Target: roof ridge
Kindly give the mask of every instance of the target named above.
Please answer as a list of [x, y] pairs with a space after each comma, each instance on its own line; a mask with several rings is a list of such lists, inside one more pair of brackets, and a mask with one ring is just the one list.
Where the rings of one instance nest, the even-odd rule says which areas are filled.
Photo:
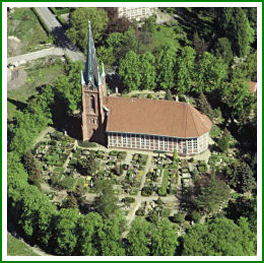
[[[195, 129], [196, 129], [197, 135], [198, 137], [199, 135], [199, 134], [198, 130], [196, 126], [196, 124], [194, 120], [194, 118], [192, 113], [192, 109], [190, 106], [189, 108], [191, 111], [191, 117], [193, 121]], [[194, 108], [194, 107], [193, 106], [193, 108]]]

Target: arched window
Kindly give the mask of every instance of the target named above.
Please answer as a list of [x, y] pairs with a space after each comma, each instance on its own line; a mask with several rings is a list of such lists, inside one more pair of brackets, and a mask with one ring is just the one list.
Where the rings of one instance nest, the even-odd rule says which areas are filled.
[[93, 112], [94, 114], [96, 112], [95, 107], [95, 100], [94, 96], [91, 96], [91, 109]]

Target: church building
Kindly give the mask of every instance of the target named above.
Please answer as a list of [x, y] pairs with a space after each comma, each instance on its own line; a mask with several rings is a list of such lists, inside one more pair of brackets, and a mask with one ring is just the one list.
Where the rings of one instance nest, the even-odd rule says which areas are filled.
[[210, 119], [201, 113], [188, 103], [174, 101], [132, 98], [112, 96], [107, 96], [106, 91], [106, 78], [103, 65], [100, 73], [97, 61], [95, 48], [90, 23], [89, 24], [87, 58], [84, 72], [81, 72], [82, 98], [82, 131], [83, 141], [88, 140], [97, 142], [111, 148], [119, 148], [140, 150], [153, 151], [157, 150], [171, 153], [176, 149], [180, 155], [185, 156], [198, 154], [203, 152], [208, 148], [209, 138], [209, 132], [212, 126]]

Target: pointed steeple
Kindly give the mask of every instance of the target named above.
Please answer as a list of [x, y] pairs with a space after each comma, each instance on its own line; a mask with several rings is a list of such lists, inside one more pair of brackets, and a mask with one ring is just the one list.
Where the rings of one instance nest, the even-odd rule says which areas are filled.
[[102, 78], [105, 77], [104, 63], [102, 61], [101, 67], [102, 65], [102, 69], [101, 76]]
[[85, 68], [84, 79], [87, 85], [88, 84], [90, 83], [93, 87], [94, 86], [98, 85], [98, 65], [96, 56], [96, 52], [92, 35], [91, 23], [88, 20], [88, 31], [87, 50], [86, 63]]
[[98, 64], [97, 66], [98, 80], [98, 86], [101, 86], [102, 83], [100, 74]]
[[83, 75], [83, 71], [81, 69], [81, 85], [84, 85], [85, 83]]

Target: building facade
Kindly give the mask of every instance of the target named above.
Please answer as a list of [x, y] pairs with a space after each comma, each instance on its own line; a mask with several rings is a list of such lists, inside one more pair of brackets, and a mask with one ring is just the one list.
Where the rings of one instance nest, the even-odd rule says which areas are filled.
[[203, 152], [208, 148], [209, 140], [209, 134], [212, 124], [208, 117], [202, 114], [188, 103], [173, 101], [116, 97], [107, 96], [106, 92], [104, 66], [103, 65], [100, 73], [96, 57], [96, 52], [93, 41], [91, 27], [89, 23], [88, 43], [87, 50], [87, 59], [84, 73], [81, 71], [82, 99], [82, 130], [83, 140], [88, 140], [100, 143], [110, 148], [120, 148], [151, 151], [162, 151], [172, 153], [176, 149], [180, 155], [186, 156], [198, 154]]
[[118, 17], [125, 17], [129, 19], [130, 20], [134, 20], [138, 21], [143, 20], [155, 14], [157, 8], [151, 7], [118, 7], [117, 10]]

